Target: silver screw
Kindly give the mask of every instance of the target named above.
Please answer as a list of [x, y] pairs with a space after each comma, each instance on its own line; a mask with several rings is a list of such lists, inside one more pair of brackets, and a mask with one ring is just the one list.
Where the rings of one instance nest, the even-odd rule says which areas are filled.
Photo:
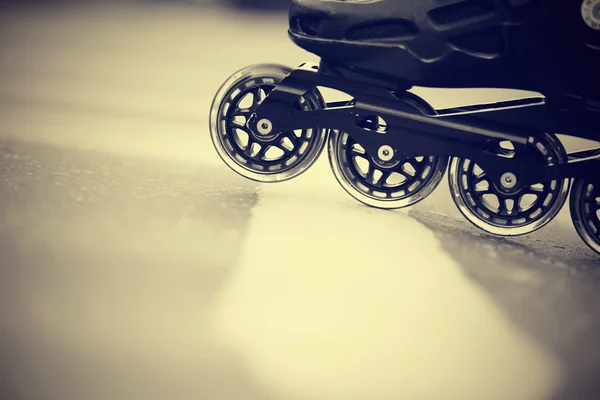
[[383, 161], [391, 161], [394, 155], [394, 151], [393, 148], [387, 145], [383, 145], [385, 146], [381, 146], [378, 150], [378, 158]]
[[515, 175], [515, 174], [509, 172], [505, 173], [501, 176], [501, 186], [507, 189], [511, 189], [515, 187], [517, 183], [517, 179]]
[[272, 130], [272, 124], [270, 120], [266, 119], [260, 119], [262, 120], [258, 121], [257, 128], [258, 132], [263, 135], [268, 135]]

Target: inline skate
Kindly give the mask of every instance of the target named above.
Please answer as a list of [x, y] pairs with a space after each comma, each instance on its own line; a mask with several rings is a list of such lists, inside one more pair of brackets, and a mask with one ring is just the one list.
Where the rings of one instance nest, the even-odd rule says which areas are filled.
[[[251, 66], [234, 73], [217, 92], [210, 111], [211, 138], [219, 155], [228, 166], [242, 176], [260, 182], [280, 182], [297, 177], [313, 165], [326, 146], [333, 175], [349, 195], [368, 206], [389, 209], [408, 207], [428, 197], [447, 174], [452, 198], [463, 216], [477, 227], [492, 234], [506, 236], [524, 235], [544, 227], [557, 215], [568, 199], [575, 230], [589, 247], [600, 254], [600, 147], [568, 153], [557, 135], [562, 134], [600, 142], [600, 0], [293, 0], [290, 7], [288, 35], [297, 46], [320, 57], [319, 65], [304, 64], [296, 68], [267, 64]], [[487, 104], [472, 104], [449, 109], [436, 109], [410, 89], [417, 87], [451, 88], [495, 88], [531, 91], [532, 96]], [[323, 90], [332, 90], [345, 96], [342, 101], [325, 101]]]

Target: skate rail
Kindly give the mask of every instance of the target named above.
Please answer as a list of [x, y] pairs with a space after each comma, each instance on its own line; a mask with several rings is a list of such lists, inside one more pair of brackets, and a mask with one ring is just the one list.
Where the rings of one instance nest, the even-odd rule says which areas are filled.
[[[559, 164], [549, 165], [535, 148], [539, 138], [547, 132], [571, 132], [580, 137], [591, 135], [592, 121], [565, 112], [559, 115], [546, 104], [543, 98], [530, 98], [473, 106], [474, 110], [469, 112], [465, 107], [438, 111], [417, 95], [409, 92], [396, 92], [380, 87], [352, 82], [340, 77], [320, 74], [316, 65], [304, 64], [294, 70], [265, 98], [247, 124], [248, 129], [256, 130], [258, 120], [268, 119], [272, 124], [273, 131], [284, 132], [300, 129], [334, 129], [347, 132], [371, 154], [375, 154], [383, 146], [392, 146], [397, 157], [406, 158], [424, 155], [462, 157], [472, 160], [482, 167], [495, 181], [508, 171], [520, 171], [520, 185], [534, 184], [577, 175], [596, 178], [594, 173], [600, 166], [600, 155], [574, 158]], [[353, 101], [328, 104], [322, 109], [303, 111], [295, 107], [297, 100], [318, 87], [331, 88], [348, 94]], [[491, 142], [510, 142], [515, 148], [515, 156], [509, 157], [495, 153], [490, 148]], [[383, 131], [362, 126], [360, 122], [380, 117], [386, 123]]]
[[436, 114], [432, 117], [449, 117], [459, 115], [471, 115], [476, 113], [493, 112], [501, 110], [505, 110], [536, 106], [545, 106], [545, 98], [533, 97], [532, 98], [528, 98], [513, 100], [481, 104], [477, 104], [441, 109], [437, 109]]

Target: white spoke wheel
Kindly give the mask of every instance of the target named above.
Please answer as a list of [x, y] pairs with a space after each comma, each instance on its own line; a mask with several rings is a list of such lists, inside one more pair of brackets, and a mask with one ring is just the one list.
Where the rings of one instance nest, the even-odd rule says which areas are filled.
[[[243, 177], [260, 182], [281, 182], [297, 177], [313, 165], [323, 150], [327, 137], [327, 130], [318, 128], [265, 134], [255, 133], [245, 125], [263, 99], [293, 70], [284, 66], [268, 64], [262, 64], [247, 67], [233, 74], [221, 87], [214, 98], [210, 113], [210, 131], [213, 144], [217, 152], [226, 165]], [[304, 111], [319, 109], [324, 107], [324, 102], [317, 88], [298, 99], [297, 105]]]
[[372, 207], [384, 209], [396, 209], [410, 206], [424, 199], [434, 191], [443, 178], [449, 162], [448, 157], [417, 157], [400, 160], [393, 160], [383, 161], [376, 155], [371, 155], [347, 133], [335, 130], [330, 133], [328, 146], [329, 160], [334, 176], [345, 191], [359, 202]]
[[[484, 170], [471, 160], [458, 158], [453, 158], [448, 171], [448, 176], [451, 195], [458, 209], [465, 218], [477, 227], [491, 234], [502, 236], [515, 236], [528, 234], [541, 228], [551, 221], [560, 212], [568, 197], [570, 182], [568, 178], [530, 185], [517, 189], [516, 185], [512, 188], [514, 182], [518, 177], [518, 170], [516, 174], [508, 173], [503, 175], [504, 185], [491, 181]], [[568, 153], [554, 134], [545, 134], [543, 138], [531, 145], [550, 163], [566, 162]], [[498, 142], [497, 147], [498, 154], [506, 156], [514, 155], [514, 146], [509, 142]]]
[[583, 179], [576, 179], [573, 185], [570, 197], [570, 210], [572, 221], [577, 232], [580, 237], [591, 249], [600, 254], [600, 181], [596, 182], [589, 182]]

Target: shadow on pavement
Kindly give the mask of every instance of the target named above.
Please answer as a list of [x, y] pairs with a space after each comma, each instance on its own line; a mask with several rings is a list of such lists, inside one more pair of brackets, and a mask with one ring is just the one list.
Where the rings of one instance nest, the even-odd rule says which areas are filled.
[[[464, 221], [459, 222], [447, 217], [411, 212], [411, 216], [432, 230], [438, 238], [443, 249], [462, 267], [464, 274], [486, 292], [492, 300], [513, 323], [561, 360], [567, 372], [566, 383], [552, 400], [590, 400], [600, 398], [600, 346], [597, 339], [600, 335], [600, 323], [597, 318], [600, 306], [597, 290], [600, 279], [600, 260], [582, 247], [574, 248], [565, 244], [548, 243], [534, 235], [518, 238], [498, 238], [481, 233]], [[579, 315], [573, 316], [573, 310], [579, 310]]]

